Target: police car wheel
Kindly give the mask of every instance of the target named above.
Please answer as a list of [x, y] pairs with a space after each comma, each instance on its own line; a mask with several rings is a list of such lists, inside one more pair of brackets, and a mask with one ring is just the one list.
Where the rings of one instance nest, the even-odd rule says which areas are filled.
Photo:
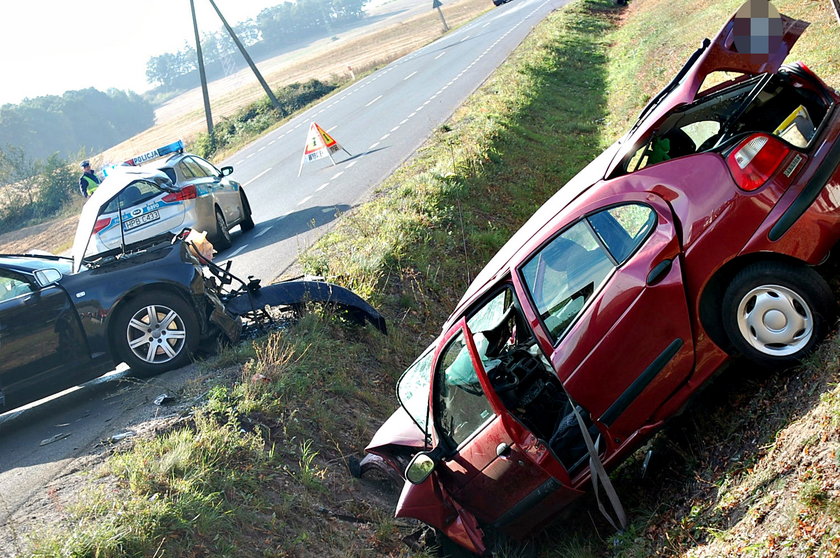
[[218, 251], [231, 247], [231, 237], [230, 232], [224, 217], [220, 209], [216, 208], [215, 212], [216, 218], [216, 232], [211, 242]]
[[244, 191], [240, 190], [242, 209], [244, 216], [243, 220], [240, 223], [240, 227], [243, 232], [252, 230], [255, 226], [252, 215], [252, 211], [249, 203]]

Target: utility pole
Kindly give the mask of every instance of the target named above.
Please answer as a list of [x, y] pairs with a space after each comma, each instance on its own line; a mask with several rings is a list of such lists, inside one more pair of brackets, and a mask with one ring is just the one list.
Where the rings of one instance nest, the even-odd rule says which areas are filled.
[[261, 85], [274, 106], [277, 110], [282, 112], [282, 108], [279, 102], [264, 79], [246, 50], [244, 46], [239, 39], [218, 8], [214, 0], [209, 0], [211, 5], [215, 10], [232, 39], [240, 51]]
[[208, 134], [211, 140], [213, 146], [215, 143], [211, 110], [210, 106], [208, 89], [204, 64], [194, 4], [194, 0], [190, 0], [190, 5], [192, 16], [195, 38], [197, 58], [202, 89], [205, 112]]
[[[443, 13], [441, 9], [442, 3], [438, 0], [433, 0], [433, 9], [437, 9], [441, 20], [443, 25], [443, 29], [444, 33], [449, 31], [449, 27], [446, 21]], [[839, 1], [837, 0], [833, 0], [834, 2]]]

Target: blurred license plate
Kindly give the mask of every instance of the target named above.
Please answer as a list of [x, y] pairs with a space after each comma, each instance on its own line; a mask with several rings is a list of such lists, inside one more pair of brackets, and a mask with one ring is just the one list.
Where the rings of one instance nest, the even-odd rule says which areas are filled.
[[151, 222], [156, 221], [160, 219], [159, 211], [155, 210], [150, 212], [128, 220], [124, 221], [124, 229], [129, 230]]

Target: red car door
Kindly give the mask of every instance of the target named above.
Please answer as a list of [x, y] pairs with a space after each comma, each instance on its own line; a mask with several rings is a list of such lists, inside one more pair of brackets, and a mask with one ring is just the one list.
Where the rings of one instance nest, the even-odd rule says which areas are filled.
[[543, 346], [568, 393], [609, 431], [611, 443], [620, 443], [649, 421], [654, 412], [689, 377], [694, 365], [693, 339], [682, 275], [681, 249], [671, 209], [665, 201], [652, 194], [629, 194], [599, 201], [597, 206], [583, 209], [581, 218], [544, 242], [520, 268], [522, 295], [533, 303], [535, 328], [541, 333]]
[[[435, 442], [445, 448], [445, 456], [435, 473], [450, 496], [485, 524], [505, 525], [516, 520], [526, 511], [550, 497], [552, 502], [567, 501], [579, 492], [564, 487], [564, 474], [558, 469], [552, 477], [541, 464], [557, 467], [544, 445], [507, 412], [494, 391], [484, 367], [493, 363], [484, 357], [481, 333], [473, 334], [463, 318], [444, 336], [433, 363], [432, 404]], [[512, 296], [511, 290], [507, 289], [494, 298]]]

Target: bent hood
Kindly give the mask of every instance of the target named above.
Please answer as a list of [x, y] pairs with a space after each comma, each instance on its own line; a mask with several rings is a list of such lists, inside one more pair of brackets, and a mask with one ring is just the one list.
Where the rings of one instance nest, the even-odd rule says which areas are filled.
[[73, 273], [78, 272], [81, 266], [97, 221], [106, 206], [126, 188], [131, 183], [141, 178], [149, 179], [155, 182], [168, 181], [167, 177], [162, 172], [153, 172], [137, 169], [124, 169], [117, 167], [121, 172], [107, 176], [86, 201], [79, 218], [72, 248], [73, 266]]

